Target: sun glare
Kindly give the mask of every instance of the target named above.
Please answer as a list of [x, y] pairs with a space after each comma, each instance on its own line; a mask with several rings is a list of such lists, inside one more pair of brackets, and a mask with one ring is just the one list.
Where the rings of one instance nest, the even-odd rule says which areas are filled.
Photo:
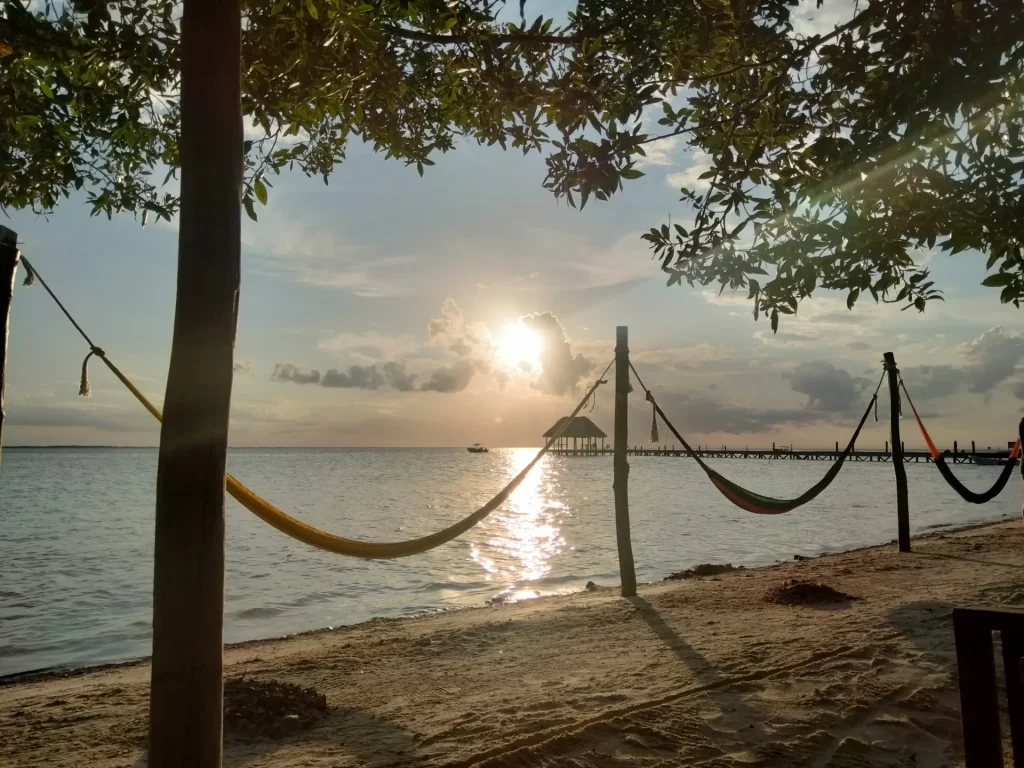
[[525, 364], [531, 371], [537, 371], [541, 368], [540, 357], [542, 342], [540, 336], [534, 331], [526, 327], [520, 320], [506, 326], [500, 335], [497, 347], [497, 356], [501, 362], [512, 368], [521, 368]]

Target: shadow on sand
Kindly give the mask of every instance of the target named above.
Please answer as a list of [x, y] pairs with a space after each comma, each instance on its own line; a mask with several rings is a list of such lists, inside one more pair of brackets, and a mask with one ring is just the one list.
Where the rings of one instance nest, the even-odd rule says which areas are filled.
[[[291, 749], [329, 752], [332, 760], [342, 765], [356, 765], [368, 768], [415, 768], [426, 765], [426, 761], [418, 752], [418, 741], [406, 730], [387, 720], [363, 711], [346, 708], [335, 708], [316, 725], [307, 731], [271, 739], [245, 739], [228, 736], [224, 740], [223, 768], [240, 768], [279, 752]], [[135, 763], [135, 768], [146, 768], [149, 759], [144, 755]]]
[[956, 604], [944, 601], [921, 601], [896, 606], [887, 613], [886, 617], [890, 624], [917, 649], [932, 655], [945, 666], [955, 669], [956, 662], [952, 618], [952, 612]]

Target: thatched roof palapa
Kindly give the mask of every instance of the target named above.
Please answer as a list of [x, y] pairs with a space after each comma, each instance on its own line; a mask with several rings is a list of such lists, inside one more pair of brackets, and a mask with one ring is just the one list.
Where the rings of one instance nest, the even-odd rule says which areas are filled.
[[[608, 436], [592, 421], [586, 417], [575, 417], [562, 436], [566, 438], [605, 438]], [[562, 417], [547, 431], [543, 435], [544, 439], [552, 437], [565, 422], [568, 417]]]

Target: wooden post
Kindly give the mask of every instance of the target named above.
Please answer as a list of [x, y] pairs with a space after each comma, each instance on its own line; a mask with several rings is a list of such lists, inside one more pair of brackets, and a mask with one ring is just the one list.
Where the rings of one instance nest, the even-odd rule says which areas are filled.
[[972, 440], [971, 445], [971, 451], [973, 455], [976, 451], [975, 445], [975, 441]]
[[885, 453], [888, 454], [889, 452], [889, 441], [885, 441]]
[[957, 660], [958, 684], [960, 692], [965, 758], [967, 766], [1003, 767], [997, 685], [993, 652], [993, 633], [991, 627], [971, 619], [970, 611], [954, 608], [953, 615], [954, 632]]
[[900, 411], [899, 374], [893, 352], [884, 352], [885, 367], [888, 374], [890, 401], [890, 421], [891, 439], [893, 446], [893, 464], [896, 481], [896, 488], [898, 523], [898, 546], [900, 552], [911, 552], [909, 517], [908, 485], [903, 455], [903, 445], [900, 434]]
[[628, 502], [628, 485], [629, 465], [627, 460], [629, 371], [628, 327], [619, 325], [616, 330], [616, 377], [614, 425], [614, 477], [613, 486], [615, 502], [617, 543], [619, 559], [622, 597], [636, 596], [636, 575], [631, 544]]
[[179, 146], [181, 166], [176, 305], [157, 471], [153, 595], [153, 631], [148, 768], [220, 768], [222, 752], [225, 471], [240, 279], [243, 142], [241, 95], [241, 9], [239, 0], [183, 0], [181, 22], [181, 130]]
[[954, 448], [953, 452], [955, 457], [958, 453], [958, 443], [955, 439], [954, 444]]
[[12, 301], [17, 267], [20, 256], [17, 246], [17, 233], [0, 224], [0, 450], [2, 450], [2, 435], [5, 412], [6, 363], [8, 348], [10, 316], [10, 309]]

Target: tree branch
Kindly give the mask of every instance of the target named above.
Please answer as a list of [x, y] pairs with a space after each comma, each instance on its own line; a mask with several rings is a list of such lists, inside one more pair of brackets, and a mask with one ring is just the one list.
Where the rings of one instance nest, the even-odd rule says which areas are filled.
[[543, 46], [558, 45], [571, 45], [578, 44], [589, 37], [600, 37], [608, 31], [605, 27], [591, 34], [561, 35], [552, 35], [516, 32], [504, 33], [483, 32], [478, 35], [432, 33], [390, 25], [384, 25], [383, 30], [390, 35], [404, 39], [442, 45], [453, 45], [464, 44], [483, 39], [500, 44], [512, 43]]

